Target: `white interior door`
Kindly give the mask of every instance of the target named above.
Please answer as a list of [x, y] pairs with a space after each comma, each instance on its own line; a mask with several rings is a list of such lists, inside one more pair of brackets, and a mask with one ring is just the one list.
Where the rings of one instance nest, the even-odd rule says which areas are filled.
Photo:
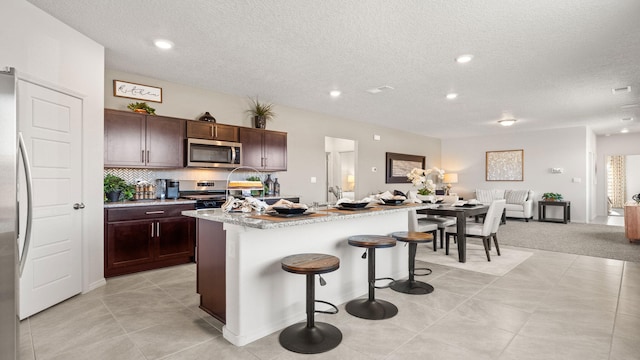
[[[18, 129], [23, 135], [31, 167], [33, 191], [33, 220], [31, 236], [31, 245], [20, 281], [20, 296], [19, 317], [23, 319], [47, 308], [81, 292], [82, 284], [81, 261], [81, 223], [82, 211], [74, 209], [74, 203], [81, 203], [81, 150], [82, 100], [78, 98], [28, 82], [20, 80], [18, 84]], [[19, 169], [21, 228], [26, 221], [26, 211], [25, 176], [22, 162]]]

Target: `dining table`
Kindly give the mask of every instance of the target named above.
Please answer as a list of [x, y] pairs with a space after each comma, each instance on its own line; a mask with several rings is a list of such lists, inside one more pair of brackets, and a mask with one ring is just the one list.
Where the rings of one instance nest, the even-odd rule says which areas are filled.
[[466, 221], [467, 217], [474, 217], [488, 213], [489, 205], [480, 204], [474, 205], [466, 204], [462, 206], [458, 206], [450, 204], [436, 204], [433, 207], [419, 210], [417, 210], [417, 214], [421, 214], [456, 217], [458, 257], [458, 261], [462, 263], [466, 263]]

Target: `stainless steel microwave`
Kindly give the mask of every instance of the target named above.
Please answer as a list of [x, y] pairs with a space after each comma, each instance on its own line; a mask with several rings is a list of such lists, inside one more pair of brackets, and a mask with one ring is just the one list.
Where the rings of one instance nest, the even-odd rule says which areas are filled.
[[242, 144], [240, 143], [199, 139], [187, 138], [186, 155], [186, 167], [213, 168], [233, 168], [241, 166], [241, 158]]

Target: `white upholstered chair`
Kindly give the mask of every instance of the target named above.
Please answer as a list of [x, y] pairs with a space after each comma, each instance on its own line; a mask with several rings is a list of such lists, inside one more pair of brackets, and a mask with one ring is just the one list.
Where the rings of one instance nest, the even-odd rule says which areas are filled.
[[[496, 235], [501, 221], [501, 217], [506, 205], [506, 200], [502, 199], [503, 200], [494, 200], [490, 206], [485, 217], [484, 223], [467, 223], [466, 228], [466, 237], [482, 238], [483, 244], [488, 261], [491, 261], [490, 257], [491, 239], [493, 238], [499, 256], [500, 254]], [[454, 227], [449, 227], [446, 232], [446, 249], [445, 249], [447, 256], [449, 253], [450, 236], [457, 237], [457, 229]]]
[[424, 222], [423, 220], [418, 218], [416, 210], [408, 210], [408, 232], [420, 232], [431, 233], [433, 237], [433, 250], [436, 251], [436, 242], [438, 228], [437, 224], [432, 223], [428, 222]]

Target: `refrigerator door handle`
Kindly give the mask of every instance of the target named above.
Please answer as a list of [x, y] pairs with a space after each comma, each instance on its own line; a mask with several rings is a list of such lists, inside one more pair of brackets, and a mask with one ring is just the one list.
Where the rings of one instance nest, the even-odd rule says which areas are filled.
[[22, 275], [26, 262], [30, 246], [32, 225], [33, 210], [32, 187], [32, 181], [31, 168], [23, 137], [21, 132], [18, 132], [18, 140], [21, 157], [23, 161], [26, 180], [27, 204], [27, 213], [25, 237], [21, 256], [19, 262], [19, 274]]

